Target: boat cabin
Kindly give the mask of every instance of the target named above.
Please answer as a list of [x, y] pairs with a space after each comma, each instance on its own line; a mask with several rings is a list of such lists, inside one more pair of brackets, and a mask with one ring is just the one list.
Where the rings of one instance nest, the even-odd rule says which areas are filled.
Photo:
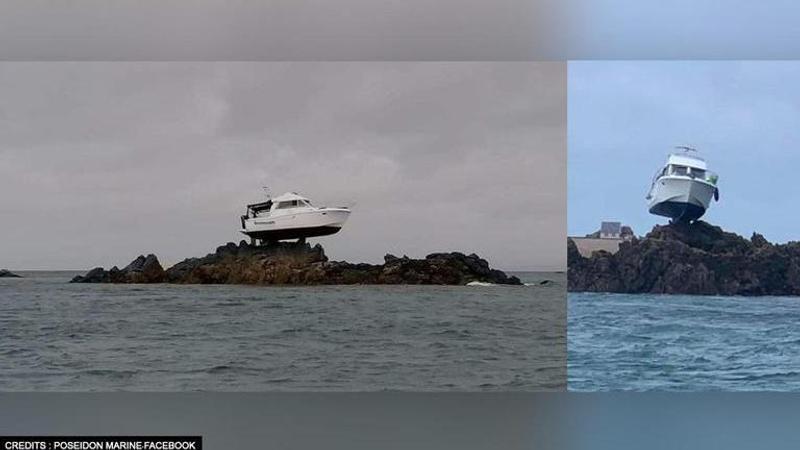
[[264, 202], [247, 205], [247, 209], [245, 218], [251, 218], [267, 216], [274, 212], [282, 210], [301, 208], [308, 208], [313, 207], [310, 200], [295, 193], [287, 193]]
[[707, 165], [704, 159], [698, 156], [684, 153], [678, 154], [670, 154], [665, 165], [655, 178], [657, 179], [666, 176], [681, 176], [714, 182], [715, 174], [707, 170]]

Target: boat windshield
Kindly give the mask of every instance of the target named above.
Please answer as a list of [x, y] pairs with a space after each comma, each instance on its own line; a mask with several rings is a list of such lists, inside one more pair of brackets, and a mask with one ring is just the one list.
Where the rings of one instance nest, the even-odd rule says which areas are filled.
[[694, 168], [690, 168], [689, 170], [689, 174], [692, 178], [696, 178], [705, 179], [706, 173], [706, 171], [702, 169]]
[[671, 173], [672, 175], [683, 176], [687, 176], [690, 167], [677, 165], [672, 165], [671, 168]]
[[659, 176], [667, 175], [667, 174], [675, 176], [686, 176], [695, 179], [699, 179], [710, 183], [716, 185], [719, 176], [716, 173], [706, 170], [698, 168], [678, 165], [670, 165], [668, 170], [665, 169]]

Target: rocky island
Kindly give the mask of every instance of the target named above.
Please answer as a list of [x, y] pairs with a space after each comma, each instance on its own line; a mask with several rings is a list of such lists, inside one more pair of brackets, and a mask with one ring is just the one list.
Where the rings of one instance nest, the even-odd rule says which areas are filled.
[[256, 247], [242, 240], [239, 244], [229, 243], [204, 257], [187, 259], [165, 270], [155, 255], [140, 256], [123, 269], [114, 267], [109, 270], [98, 268], [93, 269], [83, 276], [76, 276], [71, 282], [78, 283], [149, 283], [291, 285], [352, 284], [416, 284], [461, 285], [476, 281], [499, 284], [522, 285], [520, 279], [490, 267], [487, 261], [474, 254], [468, 255], [460, 253], [433, 253], [422, 259], [385, 255], [384, 264], [376, 265], [363, 263], [357, 264], [340, 261], [329, 261], [321, 245], [312, 246], [306, 243], [278, 242]]
[[617, 252], [597, 251], [587, 258], [581, 255], [573, 241], [568, 239], [568, 291], [710, 295], [800, 295], [800, 242], [790, 242], [786, 244], [772, 244], [756, 232], [748, 239], [702, 221], [691, 223], [679, 223], [654, 227], [646, 236], [621, 243]]
[[22, 278], [21, 276], [13, 273], [5, 269], [0, 269], [0, 278]]

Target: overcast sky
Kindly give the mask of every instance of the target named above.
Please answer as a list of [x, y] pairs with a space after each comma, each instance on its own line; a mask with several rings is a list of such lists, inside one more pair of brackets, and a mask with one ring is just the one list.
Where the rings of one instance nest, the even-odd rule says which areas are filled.
[[569, 69], [569, 230], [571, 235], [581, 235], [597, 230], [602, 219], [616, 219], [632, 225], [637, 234], [645, 234], [656, 224], [666, 223], [669, 219], [649, 214], [645, 198], [653, 176], [676, 145], [688, 145], [698, 148], [708, 161], [710, 169], [719, 174], [720, 201], [712, 203], [703, 220], [748, 237], [755, 231], [774, 241], [800, 240], [799, 224], [794, 220], [800, 190], [797, 186], [797, 170], [800, 165], [800, 84], [800, 62], [739, 61], [618, 61], [570, 62]]
[[303, 193], [317, 203], [356, 202], [350, 220], [338, 235], [310, 240], [322, 243], [331, 259], [379, 263], [386, 252], [417, 257], [438, 251], [476, 252], [502, 269], [562, 269], [565, 263], [566, 207], [566, 67], [560, 63], [0, 63], [0, 267], [23, 269], [82, 269], [98, 266], [124, 265], [141, 253], [155, 252], [166, 266], [187, 257], [204, 255], [225, 242], [242, 240], [238, 222], [246, 203], [262, 200], [261, 186], [269, 186], [275, 195], [289, 190]]

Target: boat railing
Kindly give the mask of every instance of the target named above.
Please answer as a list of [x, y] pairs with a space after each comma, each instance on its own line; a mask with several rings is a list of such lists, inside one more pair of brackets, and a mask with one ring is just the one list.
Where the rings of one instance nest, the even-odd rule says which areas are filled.
[[652, 193], [655, 186], [659, 178], [664, 174], [664, 169], [656, 171], [651, 180], [651, 184], [647, 194], [645, 198], [648, 200], [652, 197]]

